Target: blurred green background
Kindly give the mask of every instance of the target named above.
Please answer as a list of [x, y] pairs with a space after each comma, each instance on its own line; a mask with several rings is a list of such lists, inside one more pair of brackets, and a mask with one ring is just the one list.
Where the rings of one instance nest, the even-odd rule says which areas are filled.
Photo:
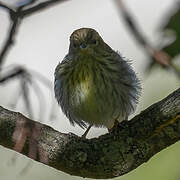
[[[73, 30], [82, 27], [91, 27], [96, 29], [107, 43], [114, 49], [118, 51], [125, 57], [131, 60], [134, 68], [142, 82], [143, 90], [136, 114], [147, 107], [165, 97], [174, 90], [178, 88], [180, 84], [180, 80], [175, 73], [152, 62], [141, 46], [136, 41], [124, 23], [113, 0], [78, 0], [74, 1], [72, 0], [65, 3], [60, 4], [36, 14], [24, 20], [20, 27], [18, 34], [16, 36], [16, 44], [11, 50], [6, 58], [5, 68], [14, 64], [19, 64], [24, 66], [28, 69], [39, 72], [53, 82], [53, 78], [54, 70], [58, 62], [62, 60], [68, 50], [69, 41], [68, 39]], [[180, 47], [180, 11], [178, 11], [180, 2], [173, 0], [158, 0], [146, 1], [126, 0], [124, 2], [131, 14], [154, 47], [162, 49], [174, 58], [172, 61], [176, 68], [180, 69], [179, 57]], [[29, 180], [33, 179], [44, 180], [62, 180], [81, 179], [83, 178], [71, 176], [31, 160], [10, 150], [0, 147], [0, 180]], [[124, 180], [180, 180], [180, 144], [179, 142], [162, 151], [133, 171], [115, 179]], [[35, 96], [35, 92], [31, 92], [32, 105], [34, 112], [34, 119], [41, 121], [49, 125], [62, 132], [72, 132], [81, 135], [84, 131], [78, 127], [72, 127], [55, 102], [53, 93], [42, 86], [45, 99], [44, 113], [46, 112], [43, 117], [39, 117], [38, 110], [38, 102]], [[18, 87], [18, 80], [0, 86], [0, 104], [7, 108], [11, 109], [17, 92], [11, 90]], [[0, 8], [0, 47], [1, 49], [6, 38], [9, 21], [7, 12]], [[93, 128], [89, 134], [89, 138], [97, 136], [101, 134], [106, 133], [106, 129], [101, 129]], [[27, 111], [24, 107], [22, 98], [14, 109], [28, 115]], [[16, 5], [20, 1], [8, 0], [2, 1], [8, 3], [12, 6]], [[53, 121], [50, 117], [52, 102], [53, 100], [54, 117]], [[15, 163], [11, 162], [14, 156], [16, 159]], [[23, 168], [28, 168], [25, 172]]]

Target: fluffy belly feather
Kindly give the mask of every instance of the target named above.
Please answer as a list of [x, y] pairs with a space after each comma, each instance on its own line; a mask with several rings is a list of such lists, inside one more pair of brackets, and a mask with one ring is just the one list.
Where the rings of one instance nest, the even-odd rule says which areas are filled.
[[[112, 116], [108, 108], [108, 104], [105, 104], [103, 100], [100, 98], [104, 98], [106, 97], [101, 97], [101, 91], [97, 90], [97, 85], [93, 84], [91, 79], [88, 79], [78, 84], [72, 89], [71, 88], [70, 99], [71, 103], [73, 112], [75, 116], [84, 121], [90, 124], [92, 124], [96, 126], [104, 126], [110, 128], [113, 126], [114, 122], [114, 121], [111, 116]], [[99, 93], [96, 92], [99, 91]]]

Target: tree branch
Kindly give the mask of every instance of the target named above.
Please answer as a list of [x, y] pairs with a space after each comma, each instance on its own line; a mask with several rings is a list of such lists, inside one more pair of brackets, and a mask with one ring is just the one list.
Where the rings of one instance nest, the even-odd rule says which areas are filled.
[[[150, 159], [155, 154], [174, 143], [180, 140], [180, 88], [174, 92], [160, 102], [154, 104], [129, 121], [121, 123], [112, 133], [106, 134], [98, 138], [88, 139], [84, 139], [75, 135], [61, 133], [48, 126], [31, 120], [19, 113], [7, 110], [0, 106], [0, 144], [8, 148], [12, 149], [15, 144], [13, 140], [15, 137], [14, 131], [17, 123], [22, 125], [26, 129], [28, 128], [27, 124], [31, 126], [35, 126], [40, 129], [40, 134], [36, 137], [36, 141], [39, 151], [39, 161], [57, 169], [63, 171], [72, 175], [93, 178], [103, 178], [103, 179], [116, 177], [122, 175], [131, 171]], [[22, 154], [27, 155], [28, 153], [28, 140], [27, 140], [23, 149]]]

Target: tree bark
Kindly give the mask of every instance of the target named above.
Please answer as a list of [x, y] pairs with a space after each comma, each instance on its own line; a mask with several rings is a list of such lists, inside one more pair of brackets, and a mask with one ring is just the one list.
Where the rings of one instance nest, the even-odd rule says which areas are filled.
[[[142, 163], [146, 162], [155, 154], [178, 141], [180, 138], [180, 88], [179, 88], [163, 100], [154, 104], [129, 121], [121, 123], [118, 128], [117, 126], [112, 132], [93, 139], [85, 139], [72, 134], [67, 134], [61, 133], [46, 125], [34, 121], [25, 117], [21, 113], [10, 111], [0, 106], [0, 144], [8, 148], [13, 149], [15, 144], [14, 140], [16, 124], [21, 124], [23, 128], [28, 128], [27, 124], [41, 127], [40, 128], [40, 133], [36, 140], [39, 151], [39, 159], [37, 160], [61, 171], [77, 176], [99, 179], [113, 178], [127, 173], [141, 165]], [[28, 138], [21, 153], [28, 156]], [[48, 161], [45, 160], [41, 157], [47, 157]]]

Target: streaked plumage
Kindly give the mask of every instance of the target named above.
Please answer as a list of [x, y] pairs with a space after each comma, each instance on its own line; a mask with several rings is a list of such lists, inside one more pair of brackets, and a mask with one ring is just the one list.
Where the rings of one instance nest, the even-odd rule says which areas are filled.
[[125, 60], [116, 52], [108, 46], [94, 29], [86, 28], [82, 28], [73, 32], [70, 38], [70, 44], [69, 51], [62, 62], [57, 65], [55, 72], [55, 84], [54, 88], [55, 92], [55, 96], [63, 111], [73, 125], [76, 124], [84, 128], [88, 124], [98, 127], [104, 126], [102, 127], [112, 128], [114, 124], [115, 120], [121, 121], [126, 120], [129, 115], [134, 111], [138, 100], [140, 89], [139, 81], [136, 76], [129, 63]]

